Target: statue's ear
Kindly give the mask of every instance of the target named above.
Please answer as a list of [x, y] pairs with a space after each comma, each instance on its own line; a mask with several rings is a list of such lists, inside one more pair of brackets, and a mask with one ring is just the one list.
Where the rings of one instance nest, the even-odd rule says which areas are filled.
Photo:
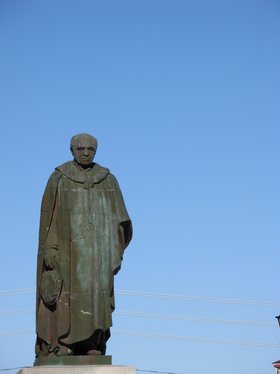
[[74, 147], [70, 146], [70, 150], [73, 156], [74, 156], [74, 153], [73, 148]]

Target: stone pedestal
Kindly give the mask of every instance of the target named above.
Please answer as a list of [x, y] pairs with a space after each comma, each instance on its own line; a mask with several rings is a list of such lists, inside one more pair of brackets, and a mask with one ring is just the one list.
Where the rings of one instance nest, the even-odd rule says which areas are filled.
[[104, 365], [48, 365], [46, 366], [37, 366], [28, 368], [24, 368], [19, 371], [18, 374], [135, 374], [136, 372], [135, 368], [128, 366]]

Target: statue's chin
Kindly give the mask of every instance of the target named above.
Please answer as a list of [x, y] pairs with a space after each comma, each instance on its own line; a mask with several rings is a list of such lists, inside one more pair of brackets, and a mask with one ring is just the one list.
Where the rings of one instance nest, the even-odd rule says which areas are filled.
[[78, 163], [77, 164], [84, 168], [91, 167], [92, 165], [93, 160], [88, 161], [87, 159], [87, 161], [79, 160], [74, 160]]

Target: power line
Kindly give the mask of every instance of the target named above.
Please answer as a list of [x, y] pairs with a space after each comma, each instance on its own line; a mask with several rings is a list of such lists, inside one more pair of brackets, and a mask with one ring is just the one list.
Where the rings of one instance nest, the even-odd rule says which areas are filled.
[[0, 291], [0, 297], [4, 296], [8, 296], [20, 294], [24, 294], [31, 293], [35, 292], [35, 288], [25, 288], [21, 289], [16, 289], [12, 290]]
[[[171, 294], [150, 292], [143, 291], [123, 290], [116, 290], [115, 292], [118, 294], [128, 296], [136, 296], [152, 298], [168, 299], [178, 301], [191, 301], [210, 302], [230, 304], [242, 304], [246, 305], [267, 306], [275, 306], [280, 307], [280, 302], [274, 301], [265, 301], [255, 300], [241, 299], [237, 299], [218, 297], [199, 296]], [[25, 288], [23, 289], [19, 289], [3, 291], [0, 291], [0, 296], [7, 296], [19, 294], [24, 294], [31, 293], [35, 292], [35, 288]]]
[[170, 372], [161, 371], [153, 370], [148, 370], [140, 369], [136, 369], [137, 372], [153, 373], [160, 374], [178, 374], [180, 373]]
[[[137, 372], [155, 373], [158, 374], [178, 374], [180, 373], [170, 372], [161, 371], [153, 370], [148, 370], [140, 369], [136, 369]], [[23, 367], [7, 368], [0, 368], [0, 371], [6, 371], [15, 370], [19, 370], [25, 368], [30, 368], [27, 366], [21, 366]]]
[[24, 314], [29, 314], [34, 313], [36, 312], [32, 309], [18, 309], [16, 310], [1, 311], [0, 313], [0, 317], [5, 317], [17, 315]]
[[[199, 338], [187, 336], [183, 336], [167, 335], [151, 333], [131, 331], [125, 330], [116, 330], [112, 329], [113, 333], [118, 335], [135, 336], [147, 338], [152, 338], [164, 340], [169, 340], [186, 341], [200, 343], [210, 343], [232, 345], [236, 345], [256, 347], [279, 348], [279, 344], [272, 343], [258, 342], [247, 341], [231, 340], [220, 339], [208, 338]], [[36, 332], [32, 329], [26, 329], [24, 330], [16, 330], [12, 331], [0, 332], [0, 336], [6, 336], [22, 334]]]
[[36, 331], [33, 329], [23, 329], [25, 330], [20, 330], [4, 331], [0, 331], [0, 336], [6, 336], [17, 335], [21, 334], [32, 333]]
[[[262, 322], [243, 320], [229, 320], [208, 318], [204, 317], [186, 316], [171, 315], [150, 313], [133, 311], [120, 310], [113, 313], [116, 315], [126, 316], [133, 317], [139, 317], [161, 319], [172, 320], [185, 321], [200, 322], [217, 324], [241, 325], [245, 326], [268, 327], [277, 327], [277, 322], [273, 323], [266, 322]], [[23, 314], [29, 314], [34, 313], [34, 309], [20, 309], [16, 310], [4, 311], [0, 312], [0, 317], [6, 317], [18, 315]]]
[[139, 291], [123, 290], [119, 290], [115, 292], [122, 295], [135, 296], [148, 297], [153, 298], [170, 299], [178, 301], [194, 301], [211, 302], [231, 304], [244, 304], [248, 305], [267, 306], [280, 306], [280, 302], [270, 301], [261, 301], [241, 299], [236, 299], [216, 297], [207, 297], [195, 296], [181, 295], [171, 294], [159, 293]]
[[[140, 369], [136, 369], [137, 372], [145, 372], [149, 373], [164, 374], [178, 374], [180, 373], [170, 372], [161, 371], [153, 370], [148, 370]], [[24, 367], [7, 368], [0, 368], [0, 371], [6, 371], [15, 370], [19, 370], [25, 368], [30, 368], [26, 366], [22, 366]]]
[[0, 368], [0, 371], [7, 371], [14, 370], [18, 370], [26, 368], [30, 368], [27, 366], [23, 366], [21, 367], [7, 368]]
[[122, 335], [135, 336], [143, 337], [148, 338], [153, 338], [165, 340], [177, 340], [193, 342], [202, 343], [212, 343], [232, 345], [236, 345], [256, 347], [279, 348], [279, 344], [272, 343], [258, 342], [241, 341], [235, 340], [229, 340], [209, 338], [199, 338], [186, 336], [182, 336], [166, 335], [150, 333], [130, 331], [116, 330], [112, 330], [114, 334]]
[[166, 315], [164, 314], [156, 314], [141, 312], [136, 312], [120, 310], [115, 312], [115, 314], [120, 315], [127, 316], [152, 318], [165, 319], [184, 321], [188, 321], [201, 322], [219, 324], [242, 325], [254, 326], [263, 327], [277, 327], [277, 322], [273, 323], [263, 322], [246, 321], [238, 320], [232, 320], [216, 319], [199, 317], [189, 316]]

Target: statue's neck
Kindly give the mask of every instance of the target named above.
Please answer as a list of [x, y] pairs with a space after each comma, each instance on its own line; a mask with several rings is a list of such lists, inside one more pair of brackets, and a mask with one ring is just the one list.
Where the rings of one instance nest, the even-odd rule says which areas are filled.
[[76, 167], [83, 171], [83, 170], [92, 169], [94, 165], [94, 163], [93, 162], [88, 165], [83, 165], [79, 164], [74, 158], [73, 162]]

